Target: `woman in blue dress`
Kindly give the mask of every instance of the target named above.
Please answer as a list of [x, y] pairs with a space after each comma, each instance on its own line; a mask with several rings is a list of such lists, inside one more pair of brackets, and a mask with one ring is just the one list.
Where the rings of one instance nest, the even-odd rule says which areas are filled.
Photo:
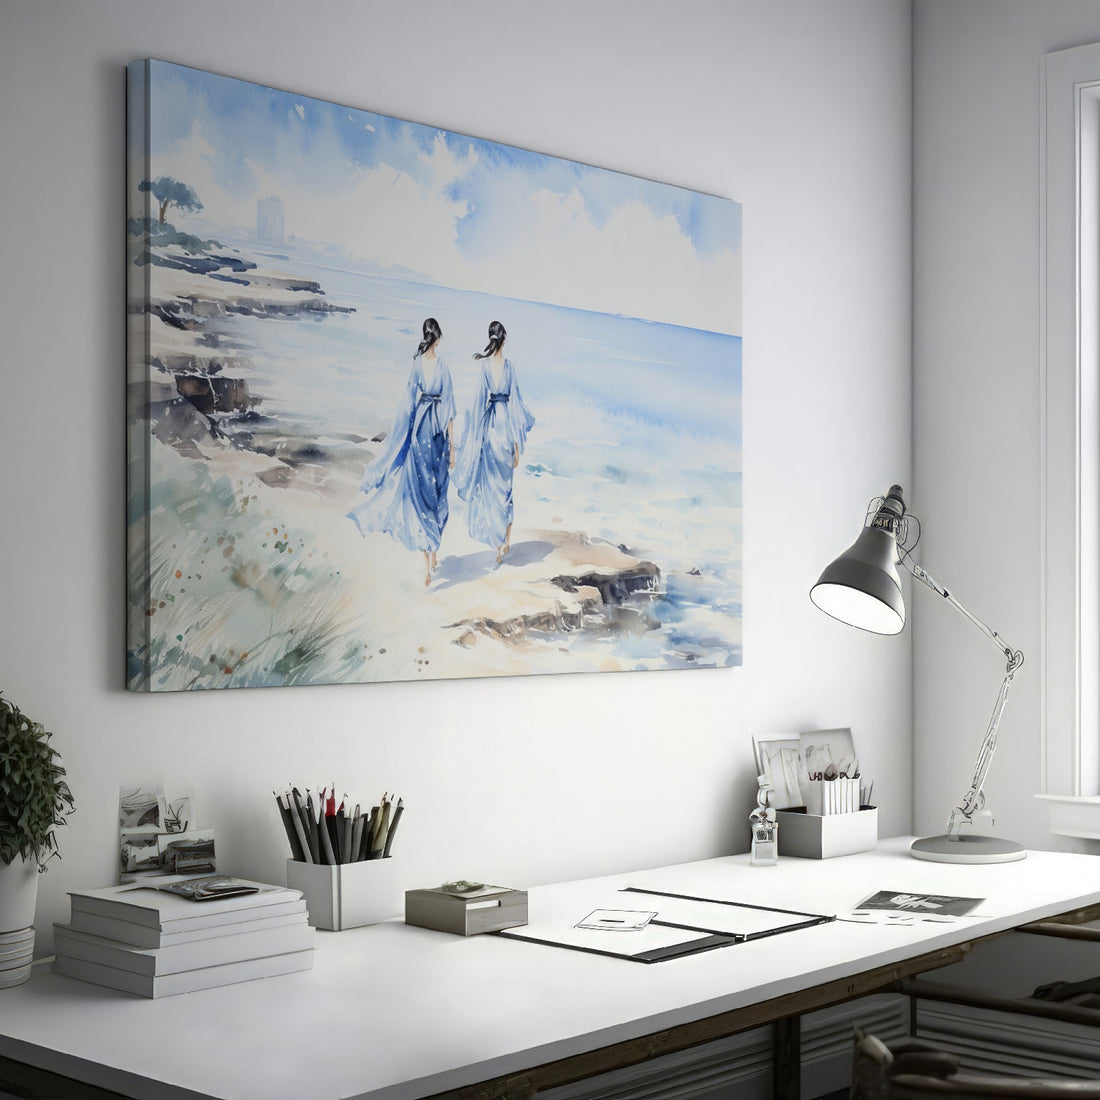
[[489, 325], [489, 341], [484, 351], [474, 355], [483, 362], [477, 394], [472, 410], [467, 411], [456, 477], [459, 496], [467, 502], [467, 525], [471, 537], [496, 549], [498, 563], [509, 550], [513, 516], [513, 477], [534, 419], [523, 402], [513, 365], [502, 353], [507, 331], [498, 320]]
[[402, 405], [398, 410], [386, 450], [368, 465], [359, 488], [368, 498], [348, 514], [363, 535], [375, 531], [387, 533], [408, 549], [422, 551], [425, 563], [425, 585], [429, 585], [437, 563], [437, 552], [448, 517], [448, 490], [450, 471], [455, 465], [453, 426], [455, 411], [452, 378], [445, 362], [437, 353], [442, 334], [439, 324], [433, 317], [423, 321], [423, 338], [418, 347]]

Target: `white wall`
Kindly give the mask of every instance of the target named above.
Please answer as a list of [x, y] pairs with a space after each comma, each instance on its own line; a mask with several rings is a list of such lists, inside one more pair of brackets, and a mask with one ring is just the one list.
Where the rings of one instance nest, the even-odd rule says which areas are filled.
[[[1100, 40], [1100, 2], [1090, 0], [918, 0], [914, 4], [914, 424], [915, 488], [912, 504], [925, 523], [924, 564], [972, 610], [1025, 652], [1026, 664], [1015, 680], [987, 790], [1000, 833], [1034, 847], [1057, 846], [1047, 830], [1047, 811], [1031, 797], [1040, 790], [1040, 438], [1039, 117], [1042, 58], [1046, 53]], [[915, 770], [914, 828], [919, 832], [942, 831], [950, 808], [965, 791], [1005, 662], [971, 627], [929, 598], [917, 610], [914, 626]]]
[[[39, 932], [66, 915], [65, 889], [111, 882], [115, 870], [117, 784], [161, 775], [171, 789], [192, 789], [228, 870], [280, 881], [286, 851], [269, 793], [277, 785], [338, 780], [366, 793], [398, 789], [408, 802], [400, 846], [413, 885], [461, 875], [520, 885], [745, 850], [754, 783], [750, 737], [849, 724], [880, 803], [883, 833], [906, 832], [910, 822], [910, 656], [907, 636], [889, 641], [853, 632], [815, 612], [805, 594], [823, 565], [855, 537], [868, 498], [909, 477], [910, 16], [906, 0], [690, 0], [464, 0], [326, 0], [306, 6], [286, 0], [7, 1], [0, 10], [0, 297], [4, 317], [0, 427], [0, 688], [57, 735], [79, 808], [39, 895]], [[734, 198], [744, 203], [745, 666], [732, 670], [547, 677], [140, 696], [123, 692], [123, 277], [124, 63], [148, 55]]]

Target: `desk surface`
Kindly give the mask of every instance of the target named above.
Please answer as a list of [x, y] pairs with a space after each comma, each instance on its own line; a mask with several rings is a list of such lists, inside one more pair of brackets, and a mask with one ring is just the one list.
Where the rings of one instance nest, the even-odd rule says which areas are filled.
[[978, 867], [927, 863], [907, 856], [909, 837], [881, 841], [877, 851], [823, 861], [784, 858], [776, 867], [751, 867], [744, 855], [536, 888], [529, 892], [530, 912], [565, 903], [579, 920], [593, 908], [615, 904], [615, 890], [635, 886], [832, 914], [847, 912], [876, 889], [978, 896], [986, 899], [973, 915], [953, 924], [922, 923], [901, 927], [834, 922], [651, 966], [485, 935], [465, 939], [392, 922], [338, 933], [319, 932], [313, 970], [153, 1001], [38, 971], [26, 985], [0, 992], [0, 1055], [141, 1098], [217, 1097], [226, 1100], [268, 1100], [293, 1097], [405, 1100], [482, 1081], [796, 992], [1100, 901], [1100, 860], [1090, 856], [1034, 851], [1022, 862]]

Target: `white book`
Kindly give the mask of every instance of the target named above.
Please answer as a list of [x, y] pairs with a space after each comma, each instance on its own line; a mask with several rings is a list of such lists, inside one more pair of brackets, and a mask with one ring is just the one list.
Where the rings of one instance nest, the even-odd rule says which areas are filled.
[[150, 948], [164, 947], [227, 935], [244, 934], [269, 928], [298, 924], [307, 919], [306, 902], [302, 899], [264, 907], [260, 911], [238, 910], [223, 915], [228, 919], [223, 923], [179, 931], [168, 931], [110, 917], [106, 917], [76, 909], [72, 910], [69, 925], [73, 930], [87, 933], [132, 946]]
[[244, 935], [228, 935], [172, 946], [152, 948], [136, 947], [75, 930], [65, 924], [55, 924], [55, 954], [150, 976], [166, 975], [310, 949], [314, 943], [314, 929], [303, 920], [295, 925], [273, 928]]
[[83, 891], [70, 891], [71, 910], [93, 913], [168, 931], [184, 931], [232, 922], [241, 918], [228, 915], [247, 913], [250, 920], [264, 907], [302, 899], [302, 892], [268, 884], [250, 883], [260, 888], [254, 893], [197, 902], [157, 888], [161, 886], [184, 881], [193, 876], [171, 875], [146, 879], [141, 882]]
[[137, 974], [129, 971], [63, 956], [56, 957], [53, 965], [55, 972], [99, 985], [152, 998], [168, 996], [310, 969], [313, 963], [313, 949], [159, 976]]

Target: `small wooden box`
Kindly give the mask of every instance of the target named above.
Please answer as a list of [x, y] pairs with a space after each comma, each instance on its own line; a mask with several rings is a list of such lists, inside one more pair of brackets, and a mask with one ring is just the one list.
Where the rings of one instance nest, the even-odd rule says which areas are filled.
[[488, 886], [480, 890], [466, 894], [455, 894], [440, 888], [411, 890], [405, 892], [405, 921], [409, 924], [465, 936], [525, 925], [528, 919], [528, 897], [525, 891], [496, 886]]
[[779, 857], [792, 856], [821, 859], [873, 850], [877, 845], [877, 807], [863, 807], [859, 812], [823, 815], [808, 814], [803, 810], [777, 810], [777, 832]]
[[302, 891], [307, 904], [309, 924], [317, 928], [337, 931], [380, 922], [401, 915], [401, 865], [391, 857], [332, 866], [312, 864], [287, 860], [286, 886]]

